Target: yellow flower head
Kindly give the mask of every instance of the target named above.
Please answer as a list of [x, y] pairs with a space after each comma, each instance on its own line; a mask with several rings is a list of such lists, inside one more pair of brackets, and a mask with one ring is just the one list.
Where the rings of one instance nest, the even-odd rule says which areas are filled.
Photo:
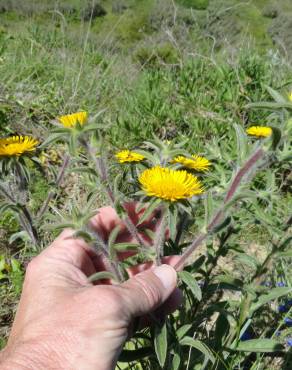
[[192, 158], [188, 158], [184, 156], [179, 156], [175, 158], [170, 162], [173, 163], [178, 163], [184, 166], [184, 167], [198, 171], [208, 171], [211, 164], [209, 160], [203, 157], [196, 155], [192, 155]]
[[0, 140], [0, 157], [5, 157], [20, 156], [25, 153], [30, 153], [34, 151], [39, 143], [38, 140], [32, 137], [26, 136], [10, 136], [12, 137], [2, 138]]
[[115, 156], [119, 162], [119, 163], [132, 162], [137, 162], [142, 161], [145, 157], [142, 155], [138, 153], [128, 150], [123, 150], [115, 154]]
[[87, 122], [88, 115], [87, 112], [86, 112], [83, 111], [79, 112], [67, 115], [61, 116], [58, 119], [63, 126], [67, 128], [71, 128], [75, 127], [78, 123], [82, 126]]
[[250, 126], [246, 131], [248, 135], [253, 136], [260, 138], [265, 138], [271, 136], [272, 132], [272, 130], [270, 127], [260, 126]]
[[164, 200], [168, 200], [172, 202], [182, 199], [186, 199], [195, 195], [203, 194], [203, 188], [201, 182], [193, 175], [184, 170], [180, 170], [178, 171], [167, 168], [157, 166], [152, 168], [144, 170], [139, 177], [139, 181], [145, 193], [149, 196], [153, 196]]
[[288, 98], [291, 103], [292, 101], [292, 91], [288, 94]]

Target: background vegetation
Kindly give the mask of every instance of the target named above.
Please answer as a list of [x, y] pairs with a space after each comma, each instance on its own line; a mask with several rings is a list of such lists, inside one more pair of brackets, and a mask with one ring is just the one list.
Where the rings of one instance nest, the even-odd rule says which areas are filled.
[[[270, 86], [285, 95], [292, 90], [292, 3], [288, 0], [252, 0], [248, 1], [228, 0], [147, 0], [65, 1], [0, 0], [0, 137], [14, 133], [35, 135], [42, 141], [48, 137], [52, 122], [57, 116], [82, 109], [88, 111], [92, 117], [103, 109], [103, 124], [110, 124], [104, 135], [111, 153], [118, 149], [133, 148], [155, 133], [160, 139], [179, 142], [187, 138], [186, 149], [191, 152], [208, 153], [211, 160], [217, 158], [220, 149], [235, 147], [234, 122], [245, 128], [252, 124], [268, 125], [271, 112], [266, 110], [251, 110], [246, 108], [247, 103], [272, 100], [265, 86]], [[262, 180], [268, 187], [277, 188], [275, 200], [270, 207], [262, 203], [262, 214], [253, 225], [249, 221], [233, 241], [250, 259], [234, 265], [233, 256], [228, 256], [218, 268], [243, 282], [248, 264], [252, 275], [252, 257], [263, 262], [274, 238], [266, 230], [277, 230], [289, 217], [291, 177], [289, 163], [280, 168], [271, 170], [276, 176], [271, 181], [266, 173]], [[23, 274], [27, 261], [53, 239], [55, 233], [43, 230], [41, 245], [33, 249], [25, 239], [12, 237], [20, 230], [17, 221], [9, 210], [1, 213], [0, 226], [0, 346], [4, 346], [20, 292]], [[46, 176], [33, 166], [30, 187], [29, 207], [37, 212], [46, 198], [49, 184], [53, 179], [51, 166], [60, 166], [65, 149], [61, 144], [45, 150], [40, 157]], [[268, 315], [254, 324], [250, 337], [259, 337], [267, 334], [275, 336], [277, 331], [288, 352], [287, 338], [291, 338], [291, 329], [277, 330], [285, 315], [276, 308], [284, 302], [275, 300]], [[275, 354], [270, 356], [248, 354], [242, 366], [242, 357], [238, 357], [223, 368], [254, 369], [272, 369], [289, 368], [289, 357]], [[83, 195], [85, 186], [75, 172], [66, 176], [55, 201], [66, 213], [70, 208], [71, 201]], [[292, 286], [291, 258], [279, 258], [266, 272], [262, 284]], [[144, 368], [160, 368], [156, 360], [145, 360]], [[226, 169], [233, 167], [233, 156], [226, 160]], [[208, 255], [208, 243], [199, 252]], [[187, 326], [192, 318], [187, 316], [182, 320]], [[270, 220], [263, 222], [266, 214], [271, 214]], [[105, 201], [100, 195], [98, 202], [101, 206]], [[247, 211], [243, 211], [239, 217], [247, 217]], [[208, 337], [216, 350], [212, 336]], [[268, 330], [265, 320], [270, 317]]]

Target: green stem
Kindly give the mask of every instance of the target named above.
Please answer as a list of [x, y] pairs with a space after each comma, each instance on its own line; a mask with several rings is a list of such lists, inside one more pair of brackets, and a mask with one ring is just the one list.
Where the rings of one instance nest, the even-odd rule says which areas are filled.
[[214, 230], [220, 223], [224, 217], [226, 205], [232, 200], [242, 181], [245, 176], [249, 173], [252, 168], [258, 166], [265, 153], [262, 148], [258, 148], [251, 156], [243, 166], [237, 173], [234, 178], [228, 190], [221, 206], [217, 211], [206, 228], [208, 230], [205, 232], [201, 232], [194, 240], [181, 256], [179, 260], [174, 267], [177, 270], [183, 269], [186, 264], [188, 259], [193, 253], [200, 244], [206, 239], [208, 235], [212, 233]]
[[[62, 182], [67, 168], [70, 162], [70, 156], [68, 155], [66, 155], [62, 166], [57, 177], [55, 185], [58, 188]], [[56, 193], [56, 191], [50, 191], [42, 207], [37, 216], [39, 220], [40, 219], [41, 219], [47, 210], [51, 201], [54, 197]]]
[[164, 243], [167, 220], [167, 209], [168, 208], [164, 207], [161, 210], [161, 215], [160, 222], [156, 231], [153, 246], [156, 253], [156, 264], [157, 266], [161, 265], [161, 260], [163, 245]]
[[[98, 174], [101, 180], [101, 183], [107, 195], [109, 200], [112, 207], [115, 208], [115, 203], [116, 201], [115, 196], [109, 184], [109, 177], [107, 168], [105, 162], [103, 158], [97, 158], [95, 149], [91, 145], [84, 141], [83, 144], [90, 155], [95, 165]], [[126, 209], [122, 203], [121, 205], [126, 213], [126, 217], [123, 221], [133, 239], [137, 241], [142, 248], [147, 248], [148, 246], [147, 244], [140, 235], [138, 230], [136, 226], [132, 221]]]

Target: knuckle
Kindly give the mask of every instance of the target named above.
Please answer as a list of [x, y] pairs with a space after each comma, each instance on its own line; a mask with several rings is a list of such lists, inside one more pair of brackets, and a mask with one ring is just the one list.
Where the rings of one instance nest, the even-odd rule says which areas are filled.
[[135, 279], [139, 289], [142, 293], [144, 296], [147, 303], [147, 305], [152, 306], [157, 304], [161, 302], [162, 300], [162, 293], [158, 286], [153, 282], [152, 283], [151, 279], [147, 280], [141, 277], [137, 276], [136, 279]]

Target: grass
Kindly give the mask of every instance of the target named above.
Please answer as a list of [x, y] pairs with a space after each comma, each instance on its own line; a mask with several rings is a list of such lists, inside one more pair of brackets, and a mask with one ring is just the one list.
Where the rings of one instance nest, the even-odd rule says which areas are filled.
[[[15, 132], [36, 135], [41, 141], [47, 137], [53, 119], [61, 114], [83, 109], [88, 111], [92, 117], [103, 109], [102, 121], [110, 125], [105, 135], [111, 150], [135, 147], [154, 133], [164, 140], [172, 140], [176, 142], [187, 139], [187, 149], [193, 152], [208, 153], [215, 162], [218, 158], [219, 148], [227, 151], [235, 145], [234, 122], [246, 127], [254, 123], [267, 124], [271, 118], [269, 112], [256, 110], [252, 111], [246, 109], [246, 103], [270, 99], [265, 86], [268, 85], [284, 93], [291, 87], [291, 66], [288, 58], [284, 59], [273, 46], [271, 38], [267, 31], [272, 21], [261, 14], [265, 1], [251, 1], [250, 6], [244, 5], [237, 12], [228, 14], [223, 23], [215, 25], [214, 32], [226, 32], [225, 25], [235, 20], [241, 24], [243, 30], [233, 41], [232, 48], [222, 48], [214, 51], [212, 38], [206, 38], [205, 19], [208, 10], [197, 10], [205, 7], [208, 1], [177, 1], [174, 9], [173, 2], [163, 1], [170, 13], [163, 11], [161, 15], [154, 1], [125, 1], [120, 13], [113, 11], [109, 1], [101, 2], [108, 14], [91, 22], [80, 21], [81, 1], [62, 2], [63, 14], [49, 12], [54, 2], [46, 2], [46, 6], [28, 0], [21, 2], [9, 2], [13, 5], [0, 15], [2, 25], [0, 31], [0, 125], [1, 135]], [[3, 269], [4, 277], [1, 281], [0, 299], [3, 303], [0, 309], [0, 347], [4, 345], [20, 290], [22, 275], [25, 263], [36, 251], [25, 248], [25, 243], [19, 239], [7, 247], [7, 241], [18, 229], [18, 225], [9, 212], [2, 215], [0, 226], [0, 254], [11, 268]], [[53, 177], [49, 171], [44, 175], [36, 169], [29, 192], [33, 195], [32, 209], [37, 210], [45, 199], [48, 183]], [[258, 224], [249, 226], [248, 230], [240, 235], [240, 245], [250, 245], [251, 240], [263, 246], [269, 240], [265, 228]], [[279, 218], [285, 216], [292, 199], [284, 189], [280, 195]], [[275, 281], [283, 272], [288, 285], [292, 283], [288, 265], [282, 261], [276, 267]], [[72, 178], [66, 185], [73, 191], [68, 200], [64, 195], [63, 206], [65, 210], [75, 194], [79, 178]], [[289, 3], [284, 1], [276, 5], [290, 12]], [[234, 166], [234, 159], [226, 159], [226, 168]], [[222, 8], [237, 3], [221, 1]], [[47, 233], [46, 238], [48, 243], [52, 237]], [[0, 8], [7, 3], [0, 1]], [[215, 4], [210, 0], [209, 8]], [[57, 151], [62, 152], [62, 148], [57, 147]], [[282, 171], [275, 172], [279, 177]], [[20, 264], [13, 262], [14, 257]], [[173, 21], [174, 13], [178, 17]], [[239, 216], [246, 217], [244, 212]], [[224, 162], [224, 156], [219, 159]]]

